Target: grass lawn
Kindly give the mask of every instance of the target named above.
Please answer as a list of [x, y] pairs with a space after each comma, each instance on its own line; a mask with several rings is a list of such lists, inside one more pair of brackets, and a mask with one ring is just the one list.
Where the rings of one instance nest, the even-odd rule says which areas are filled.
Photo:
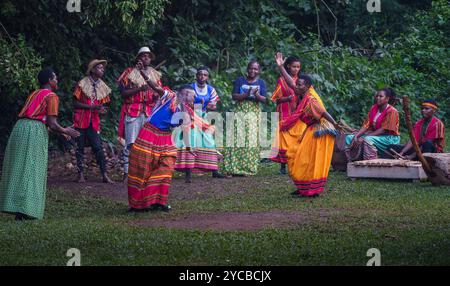
[[[41, 221], [15, 222], [12, 216], [0, 214], [0, 265], [67, 265], [66, 252], [70, 247], [81, 250], [81, 265], [318, 265], [366, 265], [369, 258], [366, 254], [369, 248], [378, 248], [381, 252], [381, 265], [450, 265], [450, 187], [432, 187], [430, 183], [416, 183], [400, 181], [365, 180], [350, 181], [343, 173], [331, 172], [326, 192], [318, 199], [296, 199], [288, 196], [294, 189], [287, 176], [277, 175], [278, 166], [274, 164], [262, 164], [260, 174], [253, 179], [254, 184], [242, 186], [246, 192], [217, 192], [210, 196], [187, 198], [180, 197], [184, 190], [177, 190], [177, 196], [169, 198], [174, 211], [170, 213], [150, 213], [126, 214], [127, 202], [97, 195], [94, 187], [90, 192], [75, 194], [62, 187], [51, 187], [48, 192], [45, 219]], [[291, 213], [301, 214], [301, 221], [284, 227], [268, 226], [258, 230], [236, 231], [186, 229], [137, 225], [141, 221], [170, 220], [194, 214], [228, 213], [229, 212], [246, 213], [250, 212]], [[201, 185], [201, 180], [192, 184], [198, 184], [199, 192], [208, 193], [215, 185]]]
[[[450, 265], [450, 187], [434, 188], [428, 183], [383, 182], [372, 180], [348, 181], [343, 173], [331, 173], [327, 194], [316, 200], [294, 199], [287, 195], [293, 190], [293, 186], [270, 186], [252, 190], [242, 194], [229, 194], [217, 199], [171, 201], [174, 211], [170, 214], [157, 213], [125, 214], [126, 202], [116, 202], [105, 198], [81, 197], [75, 198], [62, 189], [49, 190], [45, 220], [21, 223], [13, 221], [10, 216], [0, 215], [0, 265], [65, 265], [68, 258], [64, 255], [69, 248], [79, 248], [82, 255], [82, 265], [364, 265], [368, 259], [365, 254], [369, 248], [378, 248], [381, 252], [383, 265]], [[285, 229], [271, 227], [256, 231], [230, 231], [188, 230], [138, 226], [131, 224], [144, 219], [178, 216], [191, 213], [267, 211], [271, 210], [300, 211], [305, 212], [305, 223]], [[269, 166], [263, 170], [260, 179], [265, 180], [263, 173], [274, 172], [277, 166]], [[319, 217], [318, 209], [329, 216]]]

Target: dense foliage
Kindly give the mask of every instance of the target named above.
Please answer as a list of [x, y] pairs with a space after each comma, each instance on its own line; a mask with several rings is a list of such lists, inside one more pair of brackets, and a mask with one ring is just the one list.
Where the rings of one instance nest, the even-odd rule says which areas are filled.
[[[436, 98], [441, 106], [440, 116], [446, 119], [450, 113], [450, 48], [450, 6], [447, 0], [424, 1], [420, 0], [411, 1], [403, 0], [381, 1], [382, 13], [368, 13], [365, 0], [280, 0], [276, 1], [264, 0], [231, 1], [207, 0], [82, 1], [81, 13], [69, 13], [66, 9], [66, 1], [51, 0], [45, 1], [5, 0], [0, 5], [0, 74], [1, 111], [0, 130], [3, 134], [9, 134], [17, 112], [30, 89], [36, 87], [35, 76], [39, 67], [50, 65], [56, 69], [61, 81], [59, 94], [61, 98], [60, 119], [64, 124], [70, 124], [72, 113], [71, 92], [76, 81], [80, 79], [89, 60], [96, 57], [106, 58], [109, 62], [105, 81], [115, 89], [110, 111], [104, 119], [103, 137], [111, 139], [115, 137], [121, 101], [114, 81], [125, 67], [131, 64], [139, 47], [149, 45], [157, 54], [155, 65], [165, 61], [161, 67], [166, 85], [173, 86], [193, 80], [196, 66], [205, 65], [211, 67], [211, 80], [222, 95], [221, 111], [230, 110], [234, 107], [230, 98], [232, 80], [245, 72], [246, 64], [250, 59], [258, 59], [262, 66], [262, 78], [266, 80], [269, 90], [273, 90], [278, 73], [274, 64], [273, 56], [276, 50], [301, 57], [304, 72], [311, 74], [331, 113], [358, 126], [369, 107], [375, 90], [389, 84], [400, 94], [411, 96], [414, 111], [418, 110], [417, 103], [424, 98]], [[264, 110], [274, 110], [274, 104], [269, 104]], [[0, 144], [4, 144], [7, 136], [2, 136]]]

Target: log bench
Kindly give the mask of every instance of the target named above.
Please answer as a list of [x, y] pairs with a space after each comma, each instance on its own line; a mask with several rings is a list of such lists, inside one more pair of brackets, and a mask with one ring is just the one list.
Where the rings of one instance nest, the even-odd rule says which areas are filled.
[[429, 178], [433, 185], [443, 185], [450, 186], [450, 153], [424, 153], [423, 155], [433, 171], [437, 176]]

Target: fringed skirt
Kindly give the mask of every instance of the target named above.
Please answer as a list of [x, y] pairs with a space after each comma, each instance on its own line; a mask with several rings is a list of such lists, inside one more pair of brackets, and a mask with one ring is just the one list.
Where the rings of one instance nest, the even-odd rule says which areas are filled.
[[167, 200], [177, 154], [177, 150], [172, 141], [171, 131], [163, 131], [155, 127], [149, 123], [145, 123], [139, 134], [139, 135], [132, 148], [130, 154], [130, 158], [128, 180], [128, 189], [129, 207], [137, 209], [143, 209], [155, 204], [167, 205]]

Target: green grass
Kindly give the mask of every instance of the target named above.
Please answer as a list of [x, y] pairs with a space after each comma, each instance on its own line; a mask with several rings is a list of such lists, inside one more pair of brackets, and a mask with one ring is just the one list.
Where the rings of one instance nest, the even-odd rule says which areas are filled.
[[[49, 192], [45, 220], [20, 223], [13, 221], [11, 216], [0, 215], [0, 265], [65, 265], [68, 259], [65, 255], [68, 248], [78, 248], [81, 252], [83, 265], [363, 265], [367, 262], [366, 251], [371, 248], [380, 248], [383, 265], [450, 265], [450, 187], [433, 188], [429, 183], [415, 183], [368, 180], [350, 181], [341, 173], [331, 172], [327, 194], [315, 200], [292, 199], [287, 194], [293, 190], [292, 186], [272, 186], [251, 190], [243, 194], [225, 194], [219, 199], [172, 201], [176, 214], [125, 214], [126, 202], [115, 202], [105, 198], [75, 197], [60, 189], [53, 189]], [[290, 229], [279, 229], [269, 228], [252, 232], [236, 231], [221, 232], [217, 231], [180, 230], [132, 226], [130, 222], [160, 217], [166, 218], [196, 212], [254, 211], [287, 210], [310, 211], [312, 215], [316, 209], [331, 211], [337, 213], [321, 221], [312, 216], [306, 218], [309, 222]], [[273, 164], [263, 165], [258, 180], [269, 180], [268, 174], [275, 173], [277, 166]]]
[[[45, 219], [41, 221], [15, 222], [10, 215], [0, 214], [0, 265], [63, 265], [67, 263], [66, 251], [70, 248], [80, 248], [82, 265], [362, 265], [369, 259], [366, 255], [368, 248], [378, 248], [381, 252], [381, 265], [450, 265], [450, 187], [432, 187], [430, 183], [415, 183], [400, 181], [364, 180], [350, 181], [343, 173], [331, 172], [326, 193], [320, 198], [312, 200], [290, 198], [288, 194], [295, 188], [291, 185], [270, 184], [276, 176], [278, 166], [274, 164], [263, 164], [259, 176], [254, 178], [260, 186], [243, 193], [228, 193], [203, 199], [189, 200], [171, 200], [171, 205], [176, 211], [170, 214], [158, 214], [148, 213], [131, 215], [126, 213], [127, 202], [118, 202], [105, 198], [77, 197], [62, 189], [49, 189]], [[304, 211], [306, 223], [287, 229], [268, 228], [257, 231], [202, 231], [133, 226], [132, 223], [155, 218], [169, 219], [191, 213], [270, 211]], [[317, 217], [318, 210], [334, 214], [321, 219]]]

